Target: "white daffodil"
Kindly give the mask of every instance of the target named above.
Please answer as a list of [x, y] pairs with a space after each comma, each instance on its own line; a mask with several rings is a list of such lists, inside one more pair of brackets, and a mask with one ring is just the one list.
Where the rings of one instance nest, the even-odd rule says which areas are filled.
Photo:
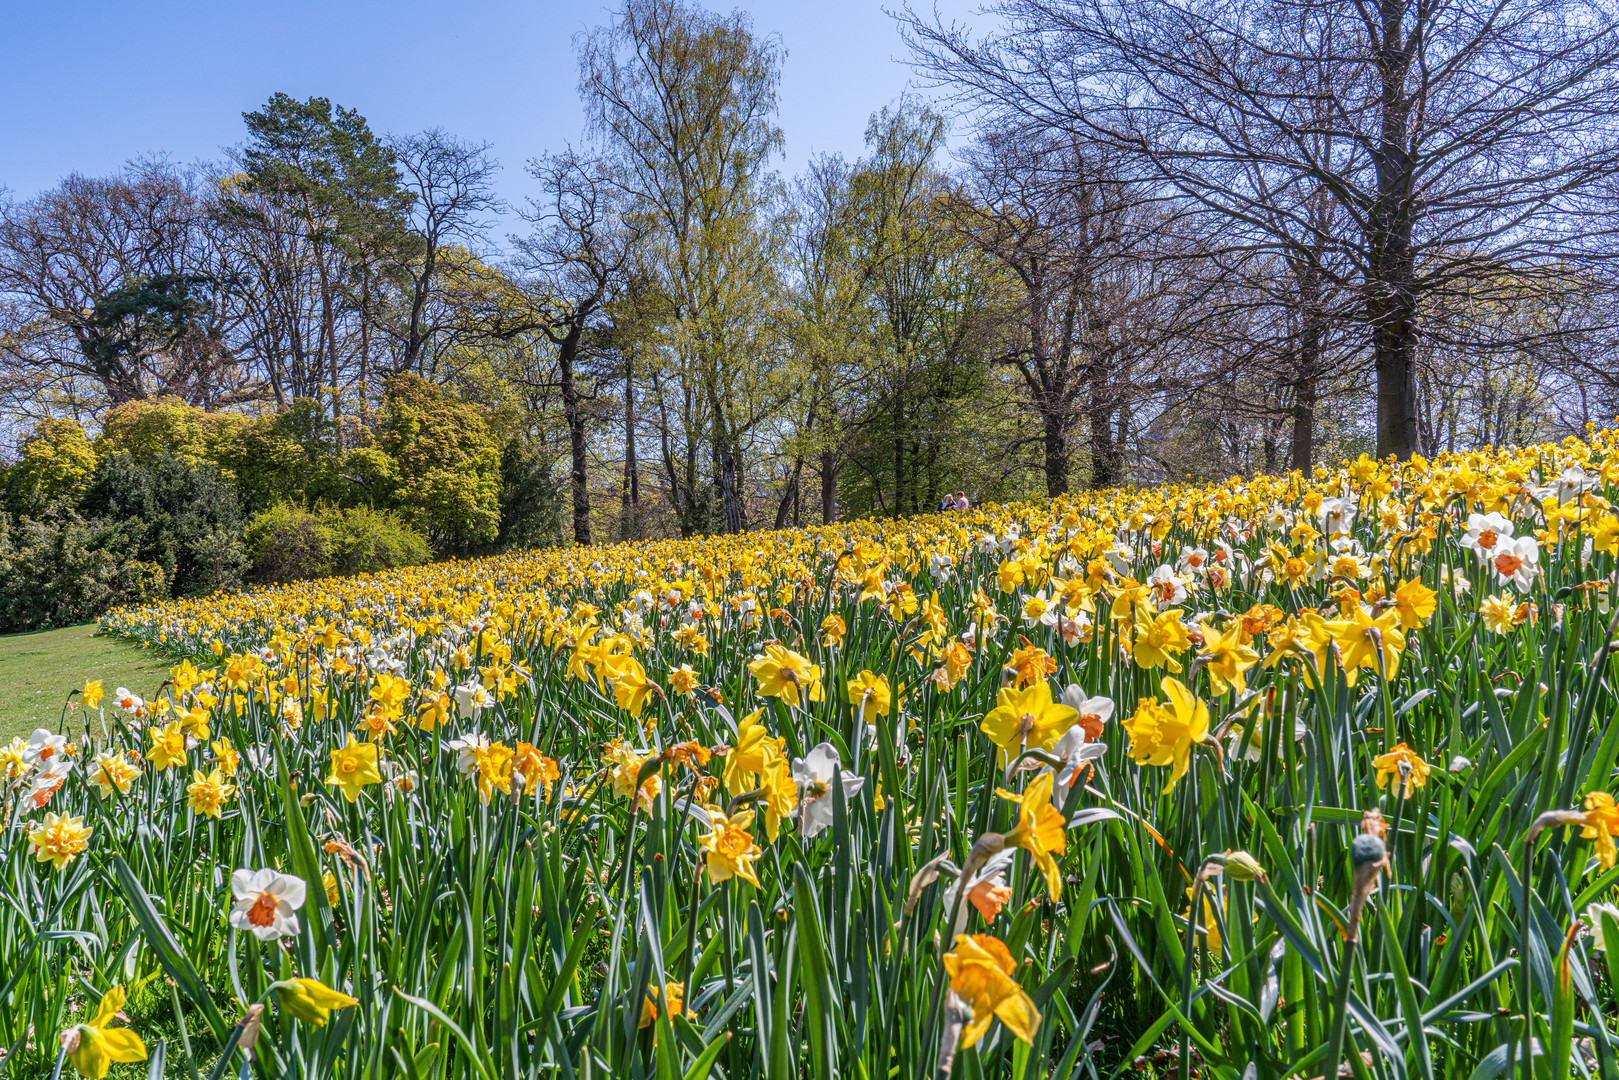
[[[1056, 756], [1063, 759], [1063, 766], [1056, 773], [1053, 791], [1064, 792], [1078, 781], [1089, 764], [1105, 755], [1108, 746], [1104, 743], [1092, 741], [1085, 727], [1076, 723], [1059, 739], [1052, 752]], [[1052, 772], [1049, 766], [1041, 772]], [[1111, 712], [1111, 701], [1108, 706]]]
[[1583, 920], [1589, 928], [1594, 939], [1594, 948], [1605, 953], [1610, 959], [1619, 954], [1619, 907], [1606, 903], [1593, 903], [1588, 905], [1583, 914]]
[[1051, 596], [1049, 590], [1038, 590], [1026, 597], [1022, 606], [1022, 616], [1025, 624], [1031, 626], [1056, 626], [1058, 613]]
[[475, 678], [457, 686], [454, 691], [456, 707], [459, 714], [466, 719], [476, 720], [484, 709], [492, 706], [495, 702], [493, 695]]
[[1532, 537], [1521, 537], [1499, 541], [1489, 562], [1491, 569], [1502, 584], [1511, 583], [1519, 592], [1527, 592], [1532, 588], [1539, 571], [1539, 550], [1537, 541]]
[[1092, 621], [1091, 615], [1081, 609], [1072, 616], [1060, 616], [1057, 621], [1057, 629], [1065, 645], [1073, 648], [1089, 638]]
[[1321, 530], [1328, 538], [1339, 533], [1347, 533], [1352, 529], [1357, 512], [1356, 502], [1345, 498], [1331, 497], [1322, 500], [1319, 512], [1322, 524]]
[[1200, 546], [1195, 547], [1183, 545], [1175, 566], [1176, 571], [1182, 574], [1199, 574], [1206, 571], [1210, 558], [1208, 550]]
[[976, 908], [987, 923], [992, 922], [1013, 894], [1005, 879], [1005, 872], [1012, 865], [1017, 849], [1007, 848], [990, 857], [971, 876], [960, 875], [942, 897], [944, 911], [955, 913], [953, 935], [963, 932], [970, 911]]
[[792, 774], [799, 795], [800, 829], [806, 839], [814, 836], [832, 823], [835, 809], [832, 799], [835, 778], [840, 778], [845, 798], [855, 796], [863, 787], [863, 778], [840, 768], [841, 760], [835, 748], [826, 741], [814, 746], [804, 758], [793, 759]]
[[[1262, 720], [1251, 725], [1236, 724], [1232, 726], [1228, 741], [1228, 754], [1232, 757], [1252, 762], [1261, 760], [1268, 743], [1269, 736], [1265, 729], [1265, 722]], [[1302, 742], [1308, 733], [1308, 727], [1302, 719], [1295, 718], [1293, 724], [1293, 736], [1295, 743]]]
[[43, 808], [62, 785], [71, 771], [72, 766], [65, 758], [58, 755], [40, 761], [37, 770], [33, 775], [30, 785], [23, 797], [24, 803], [30, 803], [34, 809]]
[[1537, 499], [1555, 498], [1560, 505], [1568, 503], [1584, 492], [1594, 487], [1595, 483], [1579, 465], [1570, 465], [1563, 469], [1556, 480], [1550, 485], [1533, 489]]
[[231, 926], [253, 933], [260, 941], [271, 941], [297, 934], [299, 927], [296, 911], [305, 903], [306, 885], [301, 878], [267, 868], [258, 870], [237, 869], [232, 875], [231, 886], [235, 901], [228, 918]]
[[460, 738], [449, 741], [447, 745], [449, 749], [457, 754], [457, 768], [463, 780], [470, 779], [478, 773], [478, 764], [488, 752], [490, 741], [485, 735], [474, 731]]
[[1499, 544], [1513, 537], [1515, 528], [1511, 521], [1499, 513], [1492, 512], [1488, 514], [1469, 513], [1466, 525], [1466, 533], [1460, 540], [1461, 546], [1474, 552], [1481, 562], [1488, 562], [1494, 555]]
[[45, 728], [37, 728], [31, 735], [23, 752], [24, 760], [29, 764], [43, 764], [66, 753], [67, 741], [65, 736], [53, 733]]
[[1127, 574], [1136, 556], [1136, 552], [1132, 546], [1119, 539], [1112, 542], [1111, 547], [1104, 553], [1117, 574]]
[[1176, 573], [1173, 567], [1167, 564], [1161, 564], [1149, 576], [1144, 584], [1148, 587], [1149, 595], [1157, 609], [1161, 611], [1184, 602], [1187, 597], [1187, 579]]

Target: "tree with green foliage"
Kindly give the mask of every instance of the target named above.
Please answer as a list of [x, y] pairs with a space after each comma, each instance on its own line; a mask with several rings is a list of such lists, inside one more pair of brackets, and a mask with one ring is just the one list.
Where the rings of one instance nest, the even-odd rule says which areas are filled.
[[437, 549], [462, 554], [497, 537], [500, 521], [500, 446], [479, 408], [445, 388], [413, 375], [399, 375], [389, 382], [375, 428], [378, 446], [395, 463], [400, 483], [398, 504], [429, 536]]
[[81, 349], [115, 405], [148, 397], [153, 387], [158, 394], [183, 396], [185, 400], [218, 403], [229, 396], [221, 392], [230, 360], [218, 326], [214, 323], [214, 282], [205, 275], [169, 273], [134, 277], [97, 298], [81, 332]]
[[[337, 323], [339, 308], [347, 303], [361, 313], [357, 351], [359, 392], [363, 411], [369, 362], [371, 315], [382, 282], [401, 273], [417, 242], [404, 217], [416, 198], [403, 185], [393, 150], [373, 134], [363, 115], [316, 96], [302, 102], [278, 91], [260, 111], [244, 113], [250, 139], [241, 154], [244, 194], [267, 196], [290, 209], [312, 251], [319, 298], [317, 341], [303, 344], [310, 362], [306, 374], [330, 379], [325, 385], [335, 391], [343, 385], [343, 365]], [[241, 214], [263, 213], [244, 203], [236, 204]], [[334, 395], [333, 414], [342, 408]]]
[[16, 511], [36, 517], [62, 507], [75, 506], [88, 488], [97, 464], [96, 454], [80, 423], [70, 419], [48, 419], [41, 422], [19, 447], [20, 461], [6, 473], [6, 491], [8, 502]]
[[190, 461], [168, 452], [146, 462], [126, 452], [103, 453], [94, 478], [79, 506], [80, 514], [119, 531], [119, 545], [127, 559], [161, 565], [174, 596], [239, 587], [244, 563], [241, 508], [232, 485], [210, 461]]

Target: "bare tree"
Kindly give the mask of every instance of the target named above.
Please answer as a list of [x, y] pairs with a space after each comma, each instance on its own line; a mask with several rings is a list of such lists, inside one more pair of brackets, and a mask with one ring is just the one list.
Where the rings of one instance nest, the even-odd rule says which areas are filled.
[[229, 361], [224, 340], [232, 324], [229, 271], [220, 268], [205, 228], [207, 200], [190, 174], [160, 161], [133, 162], [121, 175], [109, 178], [68, 177], [60, 186], [27, 201], [0, 203], [0, 293], [6, 297], [6, 325], [0, 337], [9, 382], [26, 395], [37, 395], [34, 403], [91, 409], [150, 396], [173, 395], [210, 408], [250, 398], [255, 391]]
[[[1352, 270], [1377, 377], [1378, 452], [1407, 456], [1421, 447], [1415, 412], [1419, 340], [1442, 329], [1427, 320], [1437, 297], [1465, 277], [1559, 273], [1596, 230], [1598, 190], [1619, 168], [1619, 33], [1611, 7], [1596, 0], [1383, 0], [1315, 0], [1246, 4], [1231, 0], [1005, 0], [988, 8], [1006, 27], [984, 39], [908, 12], [903, 20], [921, 66], [958, 89], [972, 107], [1011, 112], [1034, 124], [1083, 133], [1147, 161], [1164, 187], [1222, 216], [1251, 243], [1290, 246], [1304, 234]], [[1324, 189], [1342, 212], [1330, 228], [1286, 208], [1311, 205], [1297, 194]], [[1279, 207], [1288, 216], [1285, 238], [1273, 229]]]
[[410, 229], [420, 240], [416, 257], [407, 264], [403, 324], [393, 331], [397, 340], [396, 370], [428, 374], [432, 365], [425, 355], [439, 339], [453, 338], [460, 325], [456, 306], [437, 303], [444, 248], [451, 243], [473, 248], [486, 236], [490, 223], [489, 216], [503, 206], [491, 187], [499, 166], [490, 154], [491, 144], [464, 141], [436, 127], [422, 133], [389, 139], [407, 190], [415, 197], [409, 212]]
[[[764, 361], [747, 328], [769, 266], [770, 235], [759, 227], [766, 193], [763, 170], [783, 139], [774, 121], [781, 52], [777, 39], [756, 37], [746, 13], [718, 16], [679, 0], [626, 0], [611, 24], [588, 35], [580, 52], [580, 93], [585, 102], [589, 135], [614, 167], [615, 184], [629, 197], [628, 213], [641, 217], [658, 236], [647, 263], [671, 302], [671, 365], [651, 377], [659, 413], [666, 482], [684, 533], [707, 529], [711, 505], [717, 504], [720, 528], [731, 532], [745, 528], [743, 442], [758, 418], [735, 391], [764, 381], [744, 379], [742, 369]], [[669, 413], [677, 413], [685, 462], [678, 466]], [[710, 483], [699, 484], [698, 455], [706, 443]]]
[[554, 349], [554, 375], [528, 380], [531, 385], [554, 386], [560, 394], [569, 437], [574, 539], [581, 545], [591, 543], [588, 461], [588, 401], [583, 366], [602, 327], [610, 301], [625, 284], [639, 235], [632, 223], [626, 223], [600, 163], [569, 152], [537, 160], [530, 169], [546, 190], [543, 200], [534, 200], [525, 216], [538, 227], [529, 237], [514, 238], [519, 267], [527, 274], [521, 307], [491, 313], [494, 332], [504, 337], [537, 330]]

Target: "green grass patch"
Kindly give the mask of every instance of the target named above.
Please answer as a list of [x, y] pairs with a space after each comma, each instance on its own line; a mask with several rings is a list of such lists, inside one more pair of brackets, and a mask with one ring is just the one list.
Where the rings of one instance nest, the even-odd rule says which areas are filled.
[[0, 636], [0, 743], [16, 735], [26, 735], [38, 726], [56, 727], [68, 692], [94, 677], [102, 680], [109, 700], [118, 686], [126, 686], [142, 696], [150, 696], [165, 678], [172, 662], [155, 651], [121, 639], [95, 636], [96, 624]]

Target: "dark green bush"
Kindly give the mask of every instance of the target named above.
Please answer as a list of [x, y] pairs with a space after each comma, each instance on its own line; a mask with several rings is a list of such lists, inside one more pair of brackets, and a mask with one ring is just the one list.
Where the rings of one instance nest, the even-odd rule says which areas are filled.
[[543, 547], [562, 543], [563, 532], [563, 499], [549, 464], [520, 440], [513, 439], [502, 454], [501, 467], [500, 521], [498, 538], [484, 550], [497, 551]]
[[280, 503], [255, 516], [246, 528], [246, 545], [252, 580], [264, 583], [279, 583], [342, 574], [366, 573], [426, 562], [431, 554], [427, 539], [392, 513], [361, 507], [343, 509], [325, 506], [311, 510]]
[[121, 547], [129, 559], [161, 565], [176, 596], [239, 587], [245, 558], [241, 542], [242, 514], [234, 489], [219, 477], [216, 467], [205, 461], [188, 461], [165, 451], [149, 462], [138, 461], [125, 451], [103, 457], [77, 512], [85, 519], [98, 519], [121, 532]]
[[0, 632], [12, 632], [77, 624], [93, 619], [115, 604], [163, 599], [169, 595], [169, 581], [161, 565], [129, 558], [121, 530], [100, 522], [86, 521], [70, 510], [42, 519], [14, 519], [0, 512]]

